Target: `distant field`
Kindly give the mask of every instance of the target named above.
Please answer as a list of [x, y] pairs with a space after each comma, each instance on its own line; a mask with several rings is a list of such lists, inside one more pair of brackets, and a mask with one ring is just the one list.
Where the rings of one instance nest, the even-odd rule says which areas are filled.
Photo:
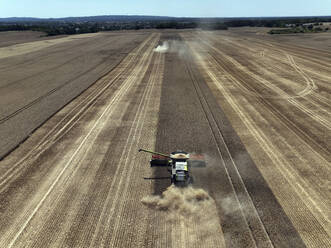
[[[3, 47], [7, 54], [0, 61], [0, 156], [14, 150], [0, 162], [0, 247], [225, 247], [331, 247], [330, 205], [331, 149], [331, 70], [330, 33], [270, 36], [265, 28], [239, 28], [225, 31], [177, 30], [158, 30], [100, 33], [93, 35], [62, 37], [57, 40], [37, 40], [31, 43]], [[137, 153], [140, 147], [165, 153], [180, 150], [204, 155], [207, 164], [206, 168], [192, 168], [193, 188], [171, 188], [168, 170], [149, 168], [150, 154]], [[26, 138], [23, 144], [13, 149]]]
[[33, 130], [66, 104], [118, 64], [147, 34], [143, 32], [137, 33], [105, 33], [76, 35], [54, 39], [37, 38], [36, 34], [29, 32], [9, 32], [0, 34], [0, 40], [4, 42], [7, 38], [12, 43], [20, 43], [0, 47], [0, 133], [1, 137], [0, 144], [0, 157], [4, 155], [30, 134]]
[[17, 44], [35, 41], [43, 40], [56, 39], [61, 37], [62, 36], [54, 37], [50, 38], [45, 36], [46, 34], [41, 32], [27, 31], [11, 31], [7, 32], [1, 32], [0, 35], [0, 47], [4, 47], [12, 45]]
[[[331, 32], [319, 33], [292, 34], [272, 35], [267, 34], [273, 28], [250, 28], [244, 27], [242, 28], [235, 28], [231, 29], [231, 33], [237, 33], [241, 35], [254, 36], [258, 35], [259, 38], [266, 39], [272, 41], [282, 42], [290, 43], [294, 45], [299, 45], [306, 46], [311, 48], [320, 49], [327, 51], [331, 48]], [[331, 30], [331, 25], [330, 28]]]
[[325, 32], [327, 33], [312, 34], [306, 33], [308, 34], [286, 35], [273, 35], [276, 36], [272, 39], [279, 42], [283, 42], [290, 43], [290, 44], [303, 46], [311, 48], [319, 49], [327, 51], [330, 51], [331, 47], [331, 32]]

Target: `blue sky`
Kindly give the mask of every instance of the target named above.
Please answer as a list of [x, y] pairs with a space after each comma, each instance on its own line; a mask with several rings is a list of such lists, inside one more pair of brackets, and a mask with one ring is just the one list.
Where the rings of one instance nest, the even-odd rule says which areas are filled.
[[278, 0], [274, 1], [262, 0], [175, 0], [124, 0], [120, 1], [104, 0], [8, 0], [0, 0], [0, 17], [57, 17], [80, 16], [103, 15], [154, 15], [169, 16], [202, 17], [243, 17], [266, 16], [284, 16], [331, 15], [331, 0], [316, 0], [312, 1], [288, 0]]

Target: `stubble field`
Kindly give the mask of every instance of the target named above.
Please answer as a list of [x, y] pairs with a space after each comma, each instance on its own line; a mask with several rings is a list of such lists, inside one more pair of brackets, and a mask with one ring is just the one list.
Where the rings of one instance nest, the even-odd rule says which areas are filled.
[[[330, 87], [331, 73], [331, 53], [314, 41], [293, 42], [303, 37], [276, 38], [239, 29], [219, 32], [199, 31], [146, 31], [103, 33], [34, 41], [0, 47], [0, 133], [1, 137], [0, 166], [0, 247], [331, 247], [330, 145], [331, 113]], [[150, 155], [137, 153], [139, 147], [167, 153], [180, 149], [188, 152], [203, 154], [207, 163], [207, 168], [191, 168], [194, 179], [193, 188], [181, 189], [169, 187], [168, 171], [149, 168]]]

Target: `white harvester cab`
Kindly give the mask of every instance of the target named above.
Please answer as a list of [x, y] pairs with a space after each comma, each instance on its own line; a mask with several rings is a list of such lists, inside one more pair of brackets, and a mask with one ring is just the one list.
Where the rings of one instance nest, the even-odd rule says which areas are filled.
[[179, 151], [177, 151], [170, 154], [170, 157], [172, 161], [172, 167], [171, 172], [172, 182], [175, 183], [182, 182], [182, 183], [186, 182], [189, 178], [188, 164], [189, 154], [185, 152]]

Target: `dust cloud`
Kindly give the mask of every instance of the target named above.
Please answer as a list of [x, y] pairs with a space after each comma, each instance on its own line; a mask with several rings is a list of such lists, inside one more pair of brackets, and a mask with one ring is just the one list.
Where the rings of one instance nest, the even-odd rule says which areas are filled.
[[[240, 212], [244, 211], [246, 215], [250, 207], [244, 199], [246, 199], [245, 195], [241, 194], [237, 194], [234, 192], [230, 193], [216, 196], [215, 201], [218, 206], [220, 206], [224, 215], [230, 215], [243, 214]], [[207, 165], [204, 171], [207, 175], [206, 178], [209, 179], [211, 178], [213, 173], [223, 173], [219, 169], [222, 165], [220, 167], [220, 158], [209, 154], [204, 153], [203, 155]], [[234, 161], [245, 161], [246, 158], [243, 153], [238, 153], [234, 159]], [[200, 183], [203, 185], [204, 182]]]
[[158, 45], [154, 50], [154, 52], [162, 53], [166, 53], [169, 49], [169, 43], [166, 41], [165, 41], [161, 44], [163, 45]]
[[215, 203], [214, 201], [205, 190], [191, 187], [183, 188], [179, 188], [171, 185], [161, 196], [148, 196], [143, 198], [141, 202], [151, 209], [166, 213], [166, 221], [172, 224], [173, 236], [173, 240], [177, 242], [175, 247], [182, 246], [183, 242], [189, 247], [193, 247], [190, 244], [196, 247], [223, 247], [224, 243], [223, 236]]
[[176, 53], [181, 57], [182, 57], [187, 53], [187, 49], [188, 49], [184, 42], [179, 40], [166, 40], [168, 41], [164, 41], [161, 45], [158, 45], [154, 50], [154, 52], [163, 53]]

